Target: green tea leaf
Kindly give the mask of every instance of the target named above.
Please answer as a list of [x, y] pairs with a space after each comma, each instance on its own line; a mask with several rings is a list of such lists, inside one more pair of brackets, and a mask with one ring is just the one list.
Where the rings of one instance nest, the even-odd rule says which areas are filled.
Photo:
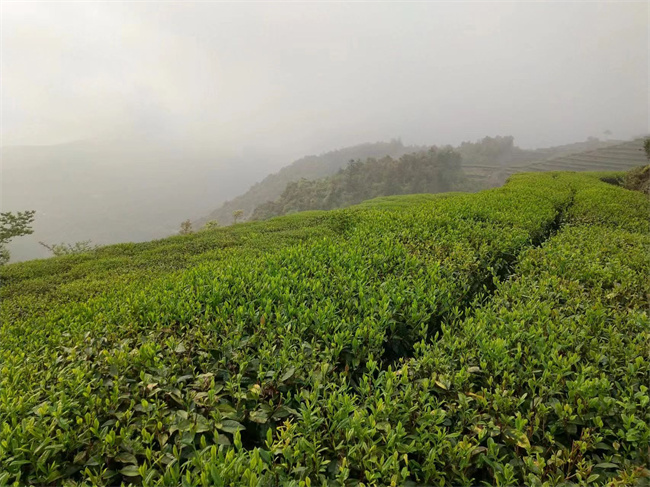
[[129, 477], [136, 477], [140, 475], [137, 465], [128, 465], [120, 470], [119, 472], [123, 475]]

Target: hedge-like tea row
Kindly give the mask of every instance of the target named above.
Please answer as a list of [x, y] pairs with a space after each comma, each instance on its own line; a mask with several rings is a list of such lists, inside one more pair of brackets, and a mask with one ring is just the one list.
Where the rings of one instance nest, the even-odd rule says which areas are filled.
[[0, 332], [0, 482], [178, 485], [376, 484], [431, 483], [529, 483], [562, 480], [600, 482], [612, 476], [638, 475], [648, 457], [647, 392], [641, 386], [649, 371], [647, 358], [635, 359], [648, 343], [647, 290], [647, 198], [588, 177], [562, 173], [517, 176], [506, 187], [477, 194], [413, 200], [411, 206], [378, 202], [343, 211], [302, 215], [138, 246], [110, 246], [92, 256], [20, 264], [3, 270], [3, 323]]
[[[649, 203], [637, 194], [603, 188], [598, 200], [591, 206], [583, 199], [596, 197], [590, 189], [577, 192], [570, 219], [579, 222], [598, 220], [605, 224], [569, 224], [542, 246], [526, 251], [511, 279], [498, 285], [494, 297], [464, 319], [443, 327], [437, 341], [419, 343], [413, 358], [396, 369], [365, 374], [359, 386], [322, 387], [305, 394], [300, 415], [323, 421], [294, 421], [286, 425], [268, 449], [284, 462], [281, 468], [269, 468], [276, 477], [305, 464], [312, 479], [336, 477], [341, 485], [350, 479], [382, 484], [474, 485], [482, 482], [501, 485], [556, 485], [566, 483], [584, 484], [643, 485], [648, 483], [650, 458], [650, 315], [650, 237], [647, 232]], [[322, 449], [320, 466], [313, 466], [307, 454], [297, 455], [294, 446], [301, 443], [300, 453]], [[228, 467], [241, 468], [233, 478], [250, 468], [249, 460], [234, 456]], [[621, 207], [629, 208], [624, 219], [614, 217]], [[261, 477], [268, 471], [265, 464], [254, 473]], [[331, 462], [323, 469], [323, 457]]]

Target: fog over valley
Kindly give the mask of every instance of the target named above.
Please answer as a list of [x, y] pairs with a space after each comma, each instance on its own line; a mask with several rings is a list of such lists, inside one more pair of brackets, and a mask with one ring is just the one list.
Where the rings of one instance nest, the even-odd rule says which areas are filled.
[[[36, 210], [34, 233], [11, 242], [12, 261], [50, 256], [40, 244], [91, 240], [95, 244], [149, 240], [177, 233], [182, 220], [205, 222], [210, 214], [269, 175], [306, 156], [331, 153], [320, 159], [305, 159], [247, 200], [246, 218], [268, 198], [276, 199], [292, 179], [329, 177], [353, 159], [389, 156], [397, 159], [409, 152], [498, 136], [514, 136], [514, 146], [530, 151], [479, 162], [501, 164], [554, 157], [562, 152], [534, 153], [530, 149], [558, 146], [598, 137], [602, 145], [628, 140], [648, 133], [648, 3], [569, 3], [549, 2], [487, 3], [297, 3], [39, 2], [2, 4], [2, 211]], [[334, 151], [384, 141], [390, 150], [381, 145]], [[575, 152], [601, 147], [593, 145], [575, 148]]]

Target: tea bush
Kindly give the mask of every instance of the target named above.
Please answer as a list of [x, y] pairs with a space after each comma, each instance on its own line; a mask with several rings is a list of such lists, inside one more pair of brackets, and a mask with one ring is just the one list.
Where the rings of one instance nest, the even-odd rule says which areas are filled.
[[648, 198], [585, 174], [547, 173], [515, 176], [502, 188], [477, 193], [380, 199], [344, 210], [308, 213], [146, 243], [104, 247], [92, 253], [17, 264], [2, 269], [2, 326], [0, 330], [0, 484], [279, 485], [591, 484], [648, 482], [649, 443], [650, 241]]

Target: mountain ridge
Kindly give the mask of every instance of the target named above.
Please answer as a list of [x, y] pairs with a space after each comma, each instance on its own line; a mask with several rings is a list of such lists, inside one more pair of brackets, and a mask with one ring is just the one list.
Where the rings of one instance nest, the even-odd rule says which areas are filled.
[[[298, 182], [302, 179], [315, 180], [332, 176], [338, 171], [345, 168], [351, 160], [366, 160], [370, 158], [382, 158], [386, 156], [397, 158], [407, 154], [426, 150], [433, 145], [404, 145], [398, 137], [387, 142], [363, 143], [315, 155], [305, 156], [269, 175], [253, 185], [245, 192], [225, 202], [206, 216], [194, 220], [194, 228], [199, 228], [209, 221], [216, 220], [221, 226], [233, 223], [233, 213], [238, 210], [243, 210], [243, 214], [240, 218], [247, 221], [252, 215], [256, 208], [279, 199], [290, 183]], [[611, 140], [603, 141], [592, 137], [584, 141], [537, 149], [522, 149], [514, 144], [514, 136], [487, 136], [476, 141], [466, 141], [454, 147], [462, 155], [462, 165], [467, 177], [476, 182], [476, 187], [490, 187], [502, 184], [505, 179], [503, 175], [506, 168], [564, 155], [576, 153], [591, 149], [606, 147], [623, 142]]]
[[232, 212], [239, 210], [244, 210], [244, 220], [249, 217], [257, 206], [273, 200], [280, 196], [285, 189], [288, 183], [302, 179], [316, 179], [331, 175], [348, 164], [351, 159], [365, 159], [371, 157], [381, 157], [389, 155], [394, 157], [398, 157], [407, 153], [423, 148], [419, 146], [405, 146], [398, 137], [387, 142], [364, 143], [322, 153], [318, 155], [308, 155], [296, 160], [274, 173], [268, 175], [258, 182], [254, 184], [244, 193], [223, 203], [220, 207], [194, 222], [195, 226], [199, 227], [211, 220], [216, 220], [221, 225], [231, 224], [233, 220]]

